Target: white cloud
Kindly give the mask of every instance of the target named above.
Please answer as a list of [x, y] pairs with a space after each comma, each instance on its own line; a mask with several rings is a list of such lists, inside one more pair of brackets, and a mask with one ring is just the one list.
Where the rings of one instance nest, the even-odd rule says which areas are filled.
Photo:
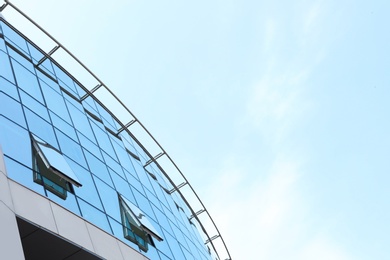
[[254, 87], [247, 106], [247, 123], [255, 126], [262, 134], [265, 139], [278, 143], [283, 140], [294, 125], [307, 114], [311, 105], [308, 99], [304, 96], [305, 82], [309, 71], [305, 69], [300, 69], [289, 72], [277, 74], [272, 72], [264, 76]]
[[[255, 256], [261, 259], [273, 259], [273, 254], [279, 252], [277, 246], [284, 243], [278, 242], [291, 235], [287, 233], [294, 229], [289, 226], [294, 226], [293, 220], [298, 217], [304, 210], [297, 187], [297, 182], [299, 178], [299, 165], [290, 160], [280, 158], [275, 161], [267, 178], [263, 179], [261, 174], [254, 174], [259, 177], [250, 180], [245, 190], [239, 190], [233, 185], [234, 181], [240, 180], [240, 176], [245, 176], [245, 167], [240, 168], [240, 166], [230, 169], [219, 181], [222, 187], [229, 187], [229, 194], [219, 189], [214, 191], [215, 204], [210, 208], [217, 209], [217, 213], [213, 213], [221, 230], [227, 231], [227, 234], [222, 234], [229, 240], [229, 247], [232, 251], [233, 257], [235, 252], [242, 259], [251, 259]], [[229, 207], [229, 214], [220, 214], [226, 211], [226, 207]], [[222, 201], [229, 201], [228, 205], [222, 203]], [[241, 251], [246, 247], [246, 252]]]
[[[310, 87], [308, 83], [312, 72], [325, 56], [327, 46], [317, 47], [317, 38], [324, 16], [324, 6], [321, 0], [305, 7], [305, 11], [295, 17], [300, 22], [276, 19], [271, 14], [264, 24], [264, 70], [260, 72], [257, 83], [253, 85], [247, 101], [246, 113], [240, 138], [251, 138], [255, 137], [261, 139], [265, 146], [260, 149], [270, 149], [270, 161], [268, 165], [259, 165], [257, 161], [249, 162], [233, 146], [231, 154], [220, 168], [214, 181], [213, 189], [209, 194], [213, 198], [212, 213], [231, 251], [233, 258], [276, 260], [282, 259], [299, 260], [319, 259], [346, 260], [352, 259], [351, 254], [336, 242], [338, 238], [326, 233], [326, 227], [312, 226], [314, 214], [309, 200], [304, 192], [305, 182], [305, 163], [309, 158], [304, 150], [293, 151], [286, 149], [285, 144], [294, 131], [298, 129], [305, 120], [310, 117], [313, 105], [308, 94]], [[295, 39], [287, 39], [294, 43], [292, 51], [283, 57], [284, 45], [279, 43], [285, 33], [283, 29], [287, 23], [299, 25], [292, 34]]]

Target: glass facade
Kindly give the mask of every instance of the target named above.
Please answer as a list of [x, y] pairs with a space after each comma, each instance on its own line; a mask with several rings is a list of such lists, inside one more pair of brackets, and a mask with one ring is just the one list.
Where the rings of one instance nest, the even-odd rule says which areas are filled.
[[160, 169], [153, 163], [144, 164], [150, 159], [127, 131], [120, 131], [120, 123], [92, 97], [81, 99], [87, 93], [74, 78], [58, 64], [49, 58], [42, 60], [45, 56], [44, 52], [0, 17], [0, 141], [5, 157], [9, 178], [46, 197], [119, 239], [151, 259], [214, 259], [199, 230], [193, 223], [189, 209], [181, 197], [175, 192], [169, 192], [172, 187]]

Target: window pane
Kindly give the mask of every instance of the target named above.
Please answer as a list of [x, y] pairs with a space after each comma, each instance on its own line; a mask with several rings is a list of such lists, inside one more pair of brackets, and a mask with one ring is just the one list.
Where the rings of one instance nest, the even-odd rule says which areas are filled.
[[12, 43], [12, 45], [19, 49], [22, 52], [29, 57], [30, 57], [26, 42], [22, 37], [13, 30], [6, 25], [5, 23], [1, 22], [1, 25], [3, 30], [3, 34], [4, 34], [6, 39]]
[[[11, 121], [7, 119], [0, 115], [0, 143], [2, 147], [4, 154], [25, 165], [31, 167], [32, 161], [31, 147], [31, 143], [29, 135], [27, 131]], [[15, 140], [17, 140], [17, 144], [16, 146]]]
[[42, 103], [44, 103], [43, 100], [42, 94], [40, 88], [38, 84], [37, 77], [32, 73], [17, 62], [15, 60], [11, 59], [12, 65], [14, 69], [15, 74], [17, 83], [17, 85], [36, 99]]
[[80, 199], [78, 199], [78, 202], [81, 210], [82, 216], [93, 224], [104, 230], [109, 233], [112, 234], [112, 232], [110, 226], [108, 222], [107, 217], [104, 213], [99, 210], [91, 205]]
[[[40, 85], [42, 82], [42, 81], [44, 82], [54, 90], [58, 93], [61, 93], [60, 87], [59, 87], [58, 83], [54, 80], [48, 77], [44, 74], [39, 71], [41, 70], [36, 70], [36, 72], [40, 82]], [[43, 87], [41, 84], [42, 87], [43, 89]], [[55, 80], [55, 77], [54, 78]]]
[[87, 138], [82, 134], [79, 132], [77, 132], [78, 137], [80, 141], [81, 146], [95, 156], [102, 161], [103, 161], [103, 158], [101, 154], [100, 148], [94, 143]]
[[55, 65], [53, 63], [54, 70], [56, 75], [59, 82], [59, 85], [63, 87], [74, 95], [79, 98], [79, 97], [78, 93], [77, 93], [72, 79], [67, 75], [60, 69]]
[[2, 36], [0, 36], [0, 50], [6, 52], [7, 52], [7, 51], [4, 39], [3, 40]]
[[90, 171], [95, 175], [105, 182], [111, 186], [113, 186], [111, 179], [106, 166], [105, 165], [105, 164], [88, 152], [84, 150], [85, 154], [89, 167]]
[[80, 216], [82, 216], [81, 215], [76, 199], [75, 195], [69, 192], [67, 194], [67, 198], [64, 200], [60, 198], [54, 194], [47, 192], [49, 198], [53, 201], [74, 213]]
[[19, 53], [15, 51], [11, 48], [9, 46], [8, 51], [9, 55], [30, 71], [30, 72], [35, 73], [35, 70], [33, 64], [28, 60], [24, 57], [19, 54]]
[[136, 204], [135, 199], [131, 190], [128, 183], [122, 178], [120, 176], [113, 172], [111, 172], [111, 176], [113, 180], [116, 190], [126, 198], [132, 202]]
[[103, 210], [103, 208], [98, 194], [93, 180], [90, 172], [71, 160], [68, 159], [67, 161], [69, 165], [72, 169], [77, 175], [80, 181], [83, 185], [83, 186], [76, 189], [75, 190], [75, 194], [79, 197], [101, 210]]
[[99, 114], [96, 107], [95, 102], [91, 96], [89, 96], [84, 100], [82, 102], [83, 106], [87, 109], [94, 113], [94, 114], [99, 115]]
[[[96, 138], [101, 149], [111, 156], [113, 159], [117, 160], [117, 158], [114, 151], [110, 141], [106, 132], [99, 127], [97, 123], [91, 121], [91, 125], [95, 134]], [[98, 124], [101, 126], [102, 128], [102, 124]]]
[[122, 142], [119, 139], [115, 140], [117, 138], [110, 138], [115, 151], [117, 156], [119, 159], [119, 161], [123, 167], [129, 171], [133, 171], [134, 169], [129, 157], [129, 154], [125, 149]]
[[36, 63], [41, 60], [44, 56], [43, 54], [29, 43], [27, 41], [27, 45], [30, 52], [31, 56], [34, 61], [34, 64], [38, 64]]
[[120, 175], [124, 178], [125, 178], [123, 171], [121, 166], [109, 156], [103, 151], [102, 154], [105, 161], [108, 167], [115, 171], [116, 173]]
[[1, 70], [0, 71], [0, 75], [8, 80], [13, 83], [15, 83], [14, 77], [12, 71], [9, 58], [7, 54], [1, 51], [0, 52], [0, 66]]
[[106, 214], [110, 216], [118, 221], [122, 221], [121, 220], [120, 210], [118, 200], [118, 195], [116, 191], [112, 188], [103, 182], [96, 178], [94, 178], [99, 194], [104, 206]]
[[27, 107], [32, 111], [33, 111], [41, 117], [47, 121], [50, 122], [50, 119], [48, 113], [47, 108], [33, 98], [29, 95], [24, 92], [25, 91], [20, 90], [20, 95], [22, 102], [23, 105]]
[[19, 101], [19, 98], [17, 88], [16, 86], [8, 81], [2, 77], [0, 77], [0, 91], [1, 91], [7, 94], [15, 99]]
[[52, 125], [47, 122], [37, 115], [30, 110], [24, 107], [24, 109], [28, 125], [30, 132], [34, 133], [37, 136], [49, 144], [53, 146], [58, 149], [59, 148], [57, 142], [53, 129]]
[[87, 165], [80, 145], [67, 136], [65, 135], [61, 132], [57, 130], [55, 130], [61, 150], [61, 152], [70, 158], [74, 161], [78, 163], [82, 166], [86, 168], [87, 168]]
[[63, 133], [65, 134], [71, 138], [75, 141], [77, 141], [77, 138], [76, 133], [73, 127], [67, 123], [58, 116], [52, 112], [51, 111], [49, 112], [54, 128], [55, 126], [57, 130], [58, 129]]
[[149, 179], [148, 175], [145, 171], [143, 167], [141, 166], [140, 162], [134, 159], [133, 158], [132, 162], [138, 176], [142, 185], [146, 187], [150, 192], [154, 193], [154, 190]]
[[148, 215], [149, 218], [156, 219], [156, 218], [152, 209], [149, 201], [140, 193], [136, 191], [133, 191], [133, 193], [136, 199], [139, 209], [141, 210]]
[[18, 124], [24, 127], [26, 127], [25, 119], [24, 116], [22, 108], [19, 102], [16, 101], [7, 95], [0, 92], [0, 115], [3, 115]]
[[7, 157], [5, 157], [5, 162], [7, 169], [8, 177], [23, 185], [36, 192], [44, 196], [46, 196], [43, 186], [40, 185], [34, 182], [33, 181], [33, 170], [22, 165], [13, 160], [12, 160]]
[[51, 59], [47, 59], [39, 65], [40, 70], [41, 69], [52, 77], [54, 78], [52, 79], [56, 79], [52, 64], [53, 63], [49, 60]]
[[66, 108], [64, 100], [62, 96], [48, 85], [42, 81], [40, 81], [41, 83], [42, 89], [45, 99], [48, 108], [56, 114], [62, 119], [69, 123], [70, 124], [72, 124], [67, 108]]
[[66, 101], [67, 106], [74, 126], [75, 126], [76, 130], [80, 131], [84, 136], [88, 137], [91, 141], [96, 142], [90, 125], [86, 115], [75, 107], [70, 102]]

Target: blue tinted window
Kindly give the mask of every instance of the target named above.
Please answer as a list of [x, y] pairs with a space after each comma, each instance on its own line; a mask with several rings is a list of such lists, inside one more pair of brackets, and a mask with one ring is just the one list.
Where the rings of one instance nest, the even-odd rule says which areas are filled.
[[0, 91], [1, 91], [7, 94], [15, 99], [19, 101], [18, 91], [17, 90], [16, 86], [8, 81], [2, 77], [0, 77]]
[[47, 59], [42, 62], [39, 66], [39, 68], [55, 79], [56, 79], [52, 64], [52, 63], [48, 57]]
[[7, 173], [8, 177], [23, 185], [36, 192], [42, 195], [46, 196], [43, 186], [40, 185], [34, 182], [33, 181], [33, 170], [24, 166], [13, 160], [8, 158], [9, 157], [4, 157], [6, 166], [7, 168]]
[[68, 102], [66, 102], [71, 118], [76, 129], [81, 132], [84, 136], [88, 137], [91, 141], [96, 142], [92, 131], [86, 115], [71, 104]]
[[52, 193], [49, 191], [47, 191], [47, 194], [50, 199], [51, 200], [64, 207], [65, 208], [78, 215], [81, 216], [80, 212], [76, 199], [75, 195], [69, 192], [68, 191], [67, 196], [65, 200]]
[[3, 115], [18, 124], [24, 127], [26, 127], [25, 119], [24, 116], [22, 108], [19, 102], [16, 101], [2, 92], [0, 92], [0, 115]]
[[55, 65], [53, 63], [54, 70], [58, 80], [59, 81], [59, 85], [63, 87], [77, 97], [79, 97], [79, 96], [74, 85], [73, 80], [60, 69]]
[[[58, 93], [61, 93], [60, 87], [59, 87], [58, 83], [54, 80], [50, 78], [41, 72], [39, 71], [41, 70], [36, 70], [36, 73], [38, 76], [40, 84], [42, 85], [42, 82], [47, 83], [45, 84], [49, 86]], [[44, 87], [43, 85], [42, 87]]]
[[82, 134], [79, 132], [77, 132], [78, 137], [80, 141], [81, 146], [99, 159], [103, 161], [103, 158], [101, 154], [100, 148], [94, 143], [87, 138]]
[[85, 151], [85, 156], [87, 160], [89, 167], [90, 171], [95, 175], [105, 182], [112, 186], [113, 186], [111, 179], [106, 166], [105, 164], [91, 154], [89, 152]]
[[157, 249], [151, 246], [150, 245], [147, 252], [144, 252], [144, 256], [145, 255], [150, 259], [154, 259], [152, 260], [158, 259], [156, 260], [160, 259], [160, 258], [158, 254]]
[[34, 134], [54, 147], [58, 148], [58, 146], [56, 138], [53, 129], [52, 125], [47, 122], [27, 108], [24, 109], [28, 125], [30, 132], [34, 133]]
[[156, 196], [155, 196], [150, 192], [146, 189], [145, 192], [146, 196], [154, 206], [155, 206], [161, 210], [161, 206], [160, 202], [157, 198]]
[[170, 233], [174, 234], [169, 224], [169, 222], [167, 218], [163, 212], [155, 207], [152, 206], [154, 210], [154, 214], [155, 212], [157, 222], [166, 230]]
[[7, 51], [4, 39], [3, 40], [2, 36], [0, 36], [0, 50], [6, 52], [7, 52]]
[[123, 171], [120, 165], [109, 156], [103, 151], [102, 150], [102, 154], [105, 161], [108, 167], [115, 171], [116, 173], [120, 175], [124, 178], [125, 178]]
[[115, 173], [111, 171], [110, 173], [116, 189], [119, 193], [135, 204], [136, 204], [136, 202], [132, 192], [130, 188], [128, 183], [121, 177]]
[[88, 96], [87, 98], [82, 101], [83, 106], [87, 109], [94, 113], [94, 114], [99, 115], [99, 114], [96, 107], [95, 102], [91, 96]]
[[195, 259], [189, 251], [185, 248], [181, 246], [181, 248], [185, 256], [185, 259], [188, 260], [195, 260]]
[[15, 60], [11, 59], [15, 74], [17, 83], [17, 85], [36, 99], [42, 103], [43, 103], [43, 99], [42, 95], [37, 79], [37, 77], [17, 62]]
[[60, 130], [61, 132], [65, 134], [71, 138], [75, 141], [77, 141], [77, 137], [74, 128], [59, 117], [57, 115], [50, 111], [49, 113], [52, 121], [53, 122], [53, 126]]
[[123, 167], [129, 171], [133, 171], [134, 169], [129, 157], [129, 154], [125, 149], [123, 145], [120, 140], [114, 137], [111, 137], [111, 142], [113, 146], [120, 163], [121, 163], [122, 167]]
[[[96, 138], [101, 149], [107, 153], [113, 158], [116, 160], [117, 160], [116, 156], [110, 141], [106, 132], [101, 129], [95, 122], [91, 122], [91, 125], [95, 134]], [[102, 126], [101, 123], [100, 126]]]
[[[108, 217], [109, 221], [110, 224], [113, 230], [115, 236], [119, 238], [122, 238], [123, 236], [123, 228], [121, 224], [117, 221], [110, 217]], [[138, 251], [138, 245], [135, 249]], [[123, 238], [122, 240], [124, 242], [125, 242]]]
[[[0, 116], [0, 143], [2, 147], [4, 154], [18, 161], [27, 166], [31, 167], [32, 162], [31, 145], [30, 137], [28, 132], [24, 129], [12, 122], [8, 120], [2, 116]], [[15, 140], [17, 140], [17, 145], [15, 144]]]
[[107, 217], [104, 213], [86, 202], [80, 199], [78, 199], [78, 201], [82, 215], [85, 219], [96, 225], [100, 228], [111, 234], [112, 234], [112, 232], [110, 226], [108, 222]]
[[43, 58], [44, 56], [41, 52], [29, 43], [27, 41], [27, 45], [30, 52], [31, 56], [34, 61], [34, 65], [35, 64]]
[[130, 136], [124, 131], [119, 135], [123, 138], [122, 139], [124, 145], [129, 151], [138, 156], [138, 152], [137, 151], [134, 147], [133, 142], [134, 142]]
[[[153, 162], [146, 167], [146, 170], [152, 173], [156, 178], [158, 183], [163, 187], [169, 190], [173, 189], [172, 183], [171, 185], [169, 181], [168, 181], [160, 170], [156, 170], [154, 169], [158, 169], [157, 165]], [[151, 182], [153, 182], [152, 179]]]
[[102, 116], [105, 125], [115, 131], [118, 130], [115, 127], [114, 121], [110, 114], [102, 107], [96, 102], [96, 105], [100, 115]]
[[61, 118], [70, 124], [72, 124], [67, 108], [66, 108], [64, 100], [62, 96], [50, 87], [45, 83], [41, 81], [42, 90], [44, 95], [47, 106], [47, 107]]
[[50, 119], [48, 113], [47, 108], [27, 94], [23, 91], [22, 90], [18, 93], [20, 93], [20, 95], [23, 105], [27, 107], [34, 112], [47, 121], [50, 122]]
[[183, 234], [178, 228], [176, 225], [171, 222], [169, 222], [172, 230], [173, 230], [174, 233], [173, 234], [177, 239], [181, 243], [186, 244], [184, 239]]
[[185, 258], [177, 241], [177, 240], [168, 233], [165, 233], [165, 238], [166, 238], [170, 248], [174, 254], [177, 260], [178, 259], [185, 259]]
[[1, 24], [3, 30], [3, 34], [4, 34], [6, 39], [14, 46], [22, 52], [29, 57], [30, 56], [29, 53], [26, 42], [22, 37], [13, 30], [6, 25], [2, 21]]
[[[157, 249], [161, 251], [163, 254], [160, 253], [161, 260], [162, 259], [174, 259], [171, 251], [168, 245], [168, 243], [165, 237], [165, 233], [163, 230], [160, 234], [162, 235], [164, 240], [155, 244]], [[163, 253], [164, 254], [171, 258], [164, 257]]]
[[141, 183], [148, 189], [149, 189], [150, 192], [154, 193], [154, 190], [149, 179], [148, 175], [145, 171], [143, 167], [140, 165], [139, 161], [133, 160], [133, 165], [139, 178]]
[[119, 209], [118, 195], [116, 191], [112, 188], [103, 182], [96, 178], [94, 178], [97, 188], [99, 194], [103, 204], [103, 206], [105, 209], [106, 214], [110, 216], [118, 221], [121, 221], [120, 208]]
[[67, 136], [65, 135], [61, 132], [57, 130], [56, 131], [56, 132], [58, 140], [61, 150], [62, 153], [66, 155], [74, 161], [78, 163], [82, 166], [86, 168], [87, 168], [87, 165], [80, 145]]
[[133, 193], [136, 200], [139, 208], [151, 218], [153, 219], [157, 219], [156, 218], [151, 207], [149, 202], [142, 194], [135, 190], [133, 190]]
[[168, 203], [166, 199], [165, 195], [167, 195], [165, 191], [162, 190], [162, 189], [156, 181], [152, 181], [152, 184], [154, 188], [156, 195], [156, 196], [159, 200], [164, 206], [169, 207]]
[[0, 71], [0, 75], [13, 83], [15, 83], [15, 82], [11, 67], [9, 57], [8, 55], [1, 51], [0, 52], [0, 66], [1, 70]]
[[124, 171], [125, 175], [128, 181], [132, 187], [133, 188], [137, 189], [138, 191], [143, 192], [143, 189], [141, 184], [135, 177], [125, 170]]
[[79, 197], [101, 210], [103, 210], [103, 208], [100, 200], [93, 180], [90, 172], [71, 160], [67, 160], [67, 161], [69, 165], [77, 176], [82, 184], [82, 186], [75, 189], [75, 194]]
[[22, 56], [17, 52], [12, 49], [13, 48], [8, 48], [8, 52], [11, 57], [17, 61], [26, 68], [33, 73], [35, 73], [35, 70], [33, 65], [30, 61], [26, 59], [27, 58]]
[[86, 93], [82, 88], [80, 85], [75, 82], [74, 81], [74, 85], [79, 96], [81, 97], [85, 95]]

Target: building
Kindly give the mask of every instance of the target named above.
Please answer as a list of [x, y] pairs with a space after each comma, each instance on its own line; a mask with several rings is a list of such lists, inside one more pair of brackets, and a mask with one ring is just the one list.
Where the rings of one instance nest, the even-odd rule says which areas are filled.
[[[0, 223], [0, 259], [190, 259], [230, 259], [230, 255], [220, 234], [209, 214], [184, 176], [164, 150], [138, 120], [100, 80], [59, 43], [7, 0], [0, 9], [6, 18], [6, 10], [11, 9], [37, 29], [42, 37], [53, 43], [52, 50], [45, 51], [17, 29], [7, 20], [0, 16]], [[54, 56], [60, 51], [74, 62], [77, 67]], [[98, 95], [105, 99], [109, 96], [114, 101], [102, 102]], [[144, 139], [135, 134], [133, 129], [139, 131]], [[145, 147], [151, 143], [158, 150]], [[116, 112], [108, 106], [121, 108]]]

